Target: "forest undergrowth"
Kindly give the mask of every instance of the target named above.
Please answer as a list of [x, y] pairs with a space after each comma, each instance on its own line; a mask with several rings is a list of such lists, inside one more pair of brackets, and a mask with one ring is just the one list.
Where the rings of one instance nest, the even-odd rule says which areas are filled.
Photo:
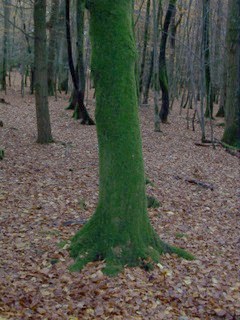
[[[57, 101], [50, 97], [50, 111], [54, 143], [47, 145], [36, 144], [36, 125], [34, 97], [27, 94], [22, 99], [18, 85], [14, 86], [5, 94], [0, 95], [8, 104], [0, 103], [0, 118], [4, 125], [0, 127], [1, 145], [5, 151], [5, 158], [0, 163], [0, 319], [61, 319], [65, 320], [90, 319], [132, 320], [149, 319], [193, 320], [201, 319], [208, 320], [223, 319], [240, 320], [240, 236], [239, 199], [240, 195], [239, 176], [240, 171], [239, 158], [230, 154], [219, 144], [215, 148], [196, 145], [201, 139], [199, 124], [195, 123], [196, 131], [187, 130], [186, 109], [179, 115], [179, 106], [176, 102], [167, 123], [161, 126], [162, 133], [154, 132], [153, 111], [152, 107], [141, 107], [140, 113], [146, 174], [151, 183], [147, 185], [147, 194], [156, 198], [160, 203], [160, 207], [149, 209], [150, 220], [163, 241], [185, 249], [197, 258], [193, 261], [187, 261], [172, 255], [164, 255], [152, 271], [146, 271], [139, 268], [127, 269], [117, 277], [110, 278], [101, 273], [103, 262], [89, 263], [81, 273], [70, 273], [68, 269], [72, 262], [67, 250], [70, 238], [90, 217], [96, 206], [98, 195], [98, 150], [95, 126], [82, 126], [72, 118], [72, 112], [64, 109], [68, 104], [68, 97], [59, 93]], [[220, 141], [223, 132], [222, 119], [213, 120], [214, 137]], [[88, 106], [93, 117], [93, 103], [90, 99]], [[211, 131], [207, 123], [209, 138]]]

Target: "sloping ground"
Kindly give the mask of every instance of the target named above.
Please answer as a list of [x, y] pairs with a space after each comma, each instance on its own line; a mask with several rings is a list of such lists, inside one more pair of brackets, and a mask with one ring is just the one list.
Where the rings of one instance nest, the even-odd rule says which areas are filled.
[[[0, 119], [5, 124], [0, 130], [0, 142], [5, 151], [5, 158], [0, 163], [0, 212], [0, 319], [73, 319], [113, 319], [117, 320], [164, 319], [178, 320], [197, 319], [240, 319], [240, 233], [239, 204], [240, 189], [239, 182], [239, 159], [229, 154], [221, 147], [199, 147], [194, 144], [200, 141], [200, 131], [193, 132], [186, 129], [186, 111], [180, 117], [177, 105], [170, 117], [170, 124], [162, 126], [163, 133], [153, 133], [153, 110], [148, 108], [141, 109], [144, 155], [147, 175], [154, 185], [147, 186], [148, 194], [153, 195], [161, 202], [161, 208], [149, 210], [151, 221], [162, 239], [177, 246], [183, 247], [196, 256], [197, 260], [189, 262], [170, 255], [162, 256], [160, 264], [152, 271], [147, 272], [138, 268], [126, 270], [116, 278], [109, 278], [102, 274], [101, 269], [102, 263], [91, 263], [80, 273], [69, 273], [68, 268], [71, 262], [66, 249], [68, 240], [93, 212], [97, 202], [98, 182], [98, 166], [97, 143], [95, 127], [82, 126], [71, 118], [71, 112], [64, 110], [68, 99], [64, 96], [59, 97], [57, 101], [50, 99], [51, 118], [53, 133], [56, 143], [46, 146], [36, 144], [36, 125], [34, 99], [30, 96], [21, 99], [19, 91], [10, 89], [7, 96], [0, 95], [11, 104], [0, 104]], [[213, 190], [186, 181], [186, 179], [194, 179], [213, 186]], [[215, 127], [215, 137], [220, 139], [223, 128]]]

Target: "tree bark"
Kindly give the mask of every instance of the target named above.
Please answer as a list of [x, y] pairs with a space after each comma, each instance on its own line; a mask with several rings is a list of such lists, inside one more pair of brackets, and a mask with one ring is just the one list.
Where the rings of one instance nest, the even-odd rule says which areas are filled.
[[60, 0], [52, 0], [51, 7], [51, 14], [50, 19], [48, 24], [49, 32], [49, 36], [48, 57], [48, 92], [49, 96], [53, 96], [55, 92], [56, 88], [56, 61], [57, 39], [57, 29], [58, 21]]
[[[74, 91], [72, 95], [73, 99], [70, 104], [70, 105], [74, 103], [75, 103], [75, 108], [73, 117], [77, 120], [80, 119], [81, 124], [88, 125], [94, 125], [95, 123], [94, 122], [89, 115], [86, 108], [84, 104], [84, 92], [81, 88], [81, 78], [79, 78], [78, 66], [76, 70], [73, 63], [72, 48], [71, 40], [70, 23], [70, 9], [69, 0], [65, 0], [66, 2], [66, 33], [67, 37], [68, 53], [68, 57], [69, 67], [73, 82], [74, 87]], [[83, 14], [82, 16], [78, 15], [77, 18], [82, 18], [83, 20]], [[78, 7], [82, 10], [83, 10], [83, 7]], [[71, 109], [70, 106], [66, 109]], [[83, 21], [81, 23], [83, 26]], [[85, 82], [84, 85], [85, 87]]]
[[47, 48], [46, 25], [46, 0], [35, 0], [34, 5], [34, 54], [35, 76], [35, 98], [36, 102], [37, 124], [38, 135], [37, 142], [40, 143], [48, 143], [53, 141], [51, 131], [50, 118], [48, 106], [48, 97], [47, 74]]
[[210, 53], [209, 32], [209, 28], [210, 4], [210, 0], [203, 0], [203, 48], [205, 76], [206, 106], [205, 117], [213, 117], [213, 91], [211, 78], [210, 63]]
[[144, 34], [144, 38], [142, 56], [140, 72], [139, 85], [139, 93], [141, 97], [143, 86], [143, 81], [145, 66], [147, 49], [147, 45], [149, 36], [149, 28], [150, 14], [150, 10], [151, 0], [147, 0], [146, 14], [145, 19]]
[[222, 140], [223, 142], [240, 149], [240, 18], [239, 20], [240, 12], [240, 0], [230, 0], [229, 3], [228, 24], [227, 27], [227, 89], [225, 117], [226, 123], [224, 132]]
[[158, 71], [158, 49], [157, 51], [158, 43], [158, 32], [157, 5], [157, 1], [153, 0], [153, 52], [154, 56], [153, 61], [153, 80], [154, 100], [154, 131], [156, 132], [160, 132], [160, 126], [159, 107], [158, 108], [159, 101], [159, 92]]
[[[146, 79], [145, 87], [143, 91], [143, 104], [146, 104], [147, 106], [148, 102], [149, 92], [152, 80], [153, 71], [154, 67], [154, 50], [153, 48], [150, 54], [150, 59], [149, 70]], [[159, 0], [158, 3], [157, 23], [158, 27], [161, 24], [162, 20], [162, 5], [161, 0]]]
[[3, 62], [2, 67], [1, 86], [2, 90], [3, 90], [6, 92], [7, 87], [6, 82], [7, 70], [8, 66], [8, 62], [9, 44], [9, 26], [10, 10], [11, 0], [5, 0], [3, 1], [4, 15], [4, 23], [3, 42]]
[[132, 24], [132, 0], [117, 1], [113, 0], [89, 0], [90, 17], [90, 32], [92, 47], [92, 69], [96, 93], [96, 119], [99, 149], [99, 199], [97, 208], [90, 221], [73, 237], [70, 249], [71, 255], [76, 260], [71, 270], [80, 270], [87, 262], [95, 260], [104, 260], [106, 264], [104, 271], [108, 274], [113, 275], [117, 273], [126, 265], [131, 266], [144, 265], [147, 258], [157, 261], [162, 252], [176, 252], [181, 255], [185, 253], [162, 242], [151, 227], [147, 214], [144, 170], [138, 113], [136, 89], [135, 70], [136, 52]]
[[227, 86], [227, 73], [226, 52], [223, 57], [223, 68], [221, 86], [220, 93], [220, 97], [219, 108], [216, 114], [216, 117], [224, 117], [225, 115], [226, 100]]
[[176, 3], [176, 0], [170, 0], [165, 19], [163, 29], [162, 36], [160, 44], [159, 67], [159, 80], [162, 93], [162, 104], [159, 116], [162, 122], [166, 124], [167, 120], [169, 112], [169, 97], [168, 78], [166, 62], [166, 47], [168, 35], [168, 31], [172, 16], [174, 12]]

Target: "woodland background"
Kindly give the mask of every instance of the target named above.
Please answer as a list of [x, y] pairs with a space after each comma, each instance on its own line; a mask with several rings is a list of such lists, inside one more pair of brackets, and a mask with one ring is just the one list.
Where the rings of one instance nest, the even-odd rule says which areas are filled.
[[[75, 73], [79, 69], [82, 60], [84, 69], [76, 75], [80, 78], [84, 74], [84, 99], [75, 96], [76, 88], [70, 72], [65, 26], [65, 1], [47, 1], [47, 17], [48, 73], [53, 75], [52, 82], [48, 82], [48, 98], [52, 136], [55, 143], [45, 144], [36, 143], [38, 136], [33, 82], [34, 74], [34, 38], [33, 1], [4, 0], [0, 7], [0, 24], [2, 39], [0, 43], [1, 79], [0, 104], [0, 146], [1, 152], [0, 173], [0, 319], [176, 319], [181, 320], [196, 319], [240, 319], [240, 293], [239, 182], [239, 148], [222, 141], [225, 128], [224, 112], [226, 108], [227, 73], [226, 62], [227, 47], [226, 43], [228, 8], [228, 1], [177, 1], [169, 26], [165, 57], [166, 69], [160, 64], [159, 59], [164, 23], [169, 6], [168, 1], [135, 1], [134, 14], [134, 25], [138, 56], [136, 70], [139, 92], [139, 113], [141, 126], [145, 172], [148, 179], [147, 194], [150, 202], [148, 210], [151, 223], [164, 241], [186, 249], [197, 258], [191, 262], [168, 254], [164, 255], [152, 271], [138, 268], [127, 268], [115, 278], [107, 277], [102, 271], [103, 262], [90, 262], [79, 274], [67, 271], [72, 262], [68, 252], [69, 240], [89, 219], [97, 205], [98, 193], [98, 145], [95, 125], [89, 125], [89, 119], [95, 120], [94, 115], [95, 103], [94, 86], [90, 73], [91, 44], [89, 38], [89, 14], [84, 11], [83, 52], [79, 47], [76, 11], [77, 1], [71, 1], [70, 15], [71, 23], [71, 40]], [[159, 114], [163, 102], [160, 81], [162, 69], [168, 74], [169, 114], [166, 121], [161, 120]], [[209, 4], [208, 45], [204, 41], [204, 21]], [[213, 113], [204, 118], [210, 95], [213, 103]], [[87, 117], [80, 107], [82, 101], [88, 113]], [[210, 86], [206, 83], [210, 72]], [[82, 93], [83, 80], [79, 80]]]

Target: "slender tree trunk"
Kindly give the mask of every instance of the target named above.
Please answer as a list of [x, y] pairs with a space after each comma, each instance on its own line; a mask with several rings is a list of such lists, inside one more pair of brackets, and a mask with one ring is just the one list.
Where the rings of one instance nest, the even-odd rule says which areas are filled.
[[[76, 2], [76, 14], [77, 36], [77, 58], [76, 75], [78, 83], [79, 89], [82, 93], [84, 99], [85, 97], [85, 75], [84, 54], [84, 9], [85, 9], [84, 5], [84, 1], [81, 0]], [[75, 110], [74, 113], [74, 118], [78, 119], [79, 117], [78, 95], [78, 94], [75, 88], [74, 87], [71, 95], [70, 102], [70, 103], [67, 109], [70, 110]]]
[[60, 0], [52, 0], [51, 5], [51, 14], [50, 19], [48, 25], [49, 31], [49, 35], [48, 56], [48, 92], [49, 96], [53, 96], [55, 92], [56, 88], [56, 60], [57, 38], [57, 29], [58, 21]]
[[140, 71], [139, 88], [139, 93], [141, 97], [143, 86], [143, 81], [145, 66], [146, 58], [147, 46], [149, 35], [149, 28], [150, 14], [150, 10], [151, 0], [147, 0], [146, 15], [145, 19], [144, 34], [143, 47], [141, 65]]
[[176, 21], [176, 11], [177, 13], [176, 6], [175, 7], [172, 16], [171, 20], [170, 29], [170, 48], [169, 67], [169, 75], [170, 93], [170, 97], [171, 103], [172, 105], [177, 94], [175, 74], [175, 61], [176, 35], [179, 24], [180, 25], [182, 18], [183, 14], [181, 12], [179, 18], [177, 22]]
[[[73, 82], [74, 87], [74, 91], [73, 98], [77, 97], [76, 98], [74, 102], [76, 101], [74, 113], [74, 115], [73, 115], [76, 120], [80, 118], [80, 123], [85, 125], [94, 125], [95, 123], [90, 117], [84, 104], [84, 93], [81, 89], [80, 85], [79, 72], [75, 69], [73, 61], [72, 50], [71, 38], [70, 25], [70, 11], [69, 0], [66, 0], [66, 31], [67, 37], [68, 51], [68, 55], [69, 67], [71, 74]], [[76, 16], [79, 18], [83, 18], [83, 16]], [[83, 10], [83, 7], [78, 7], [82, 10]], [[81, 1], [82, 3], [82, 0], [78, 0]], [[70, 109], [69, 106], [68, 109]]]
[[222, 77], [220, 93], [220, 99], [218, 113], [217, 111], [216, 117], [224, 117], [225, 115], [226, 96], [227, 86], [227, 67], [226, 54], [225, 52], [223, 59], [223, 68]]
[[158, 71], [158, 49], [157, 51], [158, 43], [158, 31], [157, 10], [157, 6], [156, 4], [157, 0], [153, 0], [153, 52], [154, 56], [153, 61], [153, 80], [154, 100], [154, 131], [156, 132], [160, 132], [160, 127], [159, 108], [158, 106], [159, 102], [159, 92]]
[[149, 69], [148, 73], [144, 90], [143, 99], [143, 104], [146, 105], [148, 104], [149, 92], [151, 85], [153, 71], [154, 63], [154, 50], [152, 49], [150, 56], [150, 62]]
[[[23, 10], [21, 10], [21, 17], [23, 25], [23, 29], [25, 33], [25, 38], [27, 46], [27, 53], [30, 59], [30, 94], [33, 94], [34, 92], [34, 71], [35, 73], [34, 66], [33, 57], [32, 53], [32, 49], [29, 37], [27, 34], [26, 25], [24, 18], [25, 18], [23, 14]], [[27, 67], [28, 69], [28, 66]]]
[[3, 91], [4, 89], [5, 93], [7, 88], [6, 81], [8, 65], [9, 47], [9, 30], [10, 24], [9, 26], [10, 10], [11, 0], [3, 0], [4, 16], [4, 22], [3, 41], [3, 59], [2, 70], [1, 85]]
[[213, 88], [214, 100], [215, 104], [217, 102], [221, 86], [221, 73], [222, 65], [220, 62], [223, 57], [222, 58], [221, 49], [221, 37], [223, 26], [223, 17], [224, 13], [223, 8], [223, 2], [219, 1], [216, 14], [217, 15], [216, 19], [216, 23], [214, 35], [213, 34], [214, 39], [212, 39], [213, 43], [213, 47], [214, 53], [213, 51], [212, 72], [212, 83]]
[[[68, 62], [68, 58], [67, 41], [65, 36], [60, 36], [59, 36], [58, 55], [57, 72], [58, 84], [58, 88], [59, 92], [64, 91], [66, 95], [68, 92], [68, 81], [69, 73]], [[64, 34], [65, 35], [65, 29], [66, 31], [65, 24], [66, 26], [65, 17], [66, 17], [65, 10], [65, 0], [61, 0], [59, 11], [58, 28], [57, 27], [59, 35]]]
[[36, 102], [37, 124], [38, 135], [37, 142], [40, 143], [48, 143], [53, 141], [51, 131], [50, 118], [48, 106], [48, 97], [47, 74], [47, 48], [46, 25], [46, 0], [35, 0], [34, 5], [34, 49], [35, 81], [35, 96]]
[[226, 108], [226, 113], [225, 117], [226, 123], [224, 133], [222, 140], [224, 142], [239, 149], [240, 149], [240, 18], [239, 20], [240, 12], [240, 0], [230, 0], [229, 3], [228, 24], [227, 27], [227, 85]]
[[85, 74], [84, 53], [84, 14], [85, 8], [84, 6], [85, 2], [83, 1], [77, 1], [76, 8], [76, 13], [77, 33], [77, 70], [79, 81], [79, 90], [83, 92], [83, 97], [85, 97]]
[[206, 106], [205, 117], [213, 117], [213, 91], [211, 79], [210, 64], [210, 53], [209, 32], [209, 28], [210, 4], [210, 0], [203, 0], [203, 43], [204, 57], [205, 79], [205, 84], [206, 102]]
[[174, 81], [175, 57], [175, 37], [177, 28], [176, 27], [176, 6], [173, 11], [170, 25], [170, 45], [169, 64], [169, 79], [170, 97], [172, 99], [174, 99], [173, 88]]
[[105, 272], [109, 274], [116, 274], [126, 265], [131, 266], [146, 265], [145, 259], [150, 258], [157, 261], [162, 252], [175, 252], [182, 254], [184, 253], [163, 243], [152, 229], [147, 215], [144, 171], [138, 114], [135, 73], [136, 49], [134, 43], [134, 38], [132, 24], [132, 0], [117, 1], [113, 0], [91, 0], [89, 4], [90, 16], [90, 31], [92, 46], [92, 69], [96, 93], [96, 118], [99, 147], [99, 199], [97, 209], [88, 223], [76, 234], [72, 240], [70, 251], [75, 260], [72, 270], [79, 270], [88, 262], [94, 260], [104, 260], [106, 264]]
[[176, 0], [170, 0], [165, 19], [163, 29], [161, 41], [160, 45], [159, 66], [159, 80], [162, 93], [162, 104], [159, 116], [162, 122], [166, 124], [167, 120], [169, 112], [169, 95], [168, 78], [166, 62], [166, 47], [168, 35], [168, 31], [172, 16], [174, 12], [176, 3]]
[[[147, 106], [148, 102], [149, 92], [152, 80], [153, 71], [154, 67], [154, 51], [153, 48], [150, 54], [150, 63], [146, 81], [144, 89], [143, 98], [143, 104], [146, 104]], [[162, 20], [162, 5], [161, 0], [158, 0], [158, 8], [157, 19], [157, 23], [158, 27]]]

